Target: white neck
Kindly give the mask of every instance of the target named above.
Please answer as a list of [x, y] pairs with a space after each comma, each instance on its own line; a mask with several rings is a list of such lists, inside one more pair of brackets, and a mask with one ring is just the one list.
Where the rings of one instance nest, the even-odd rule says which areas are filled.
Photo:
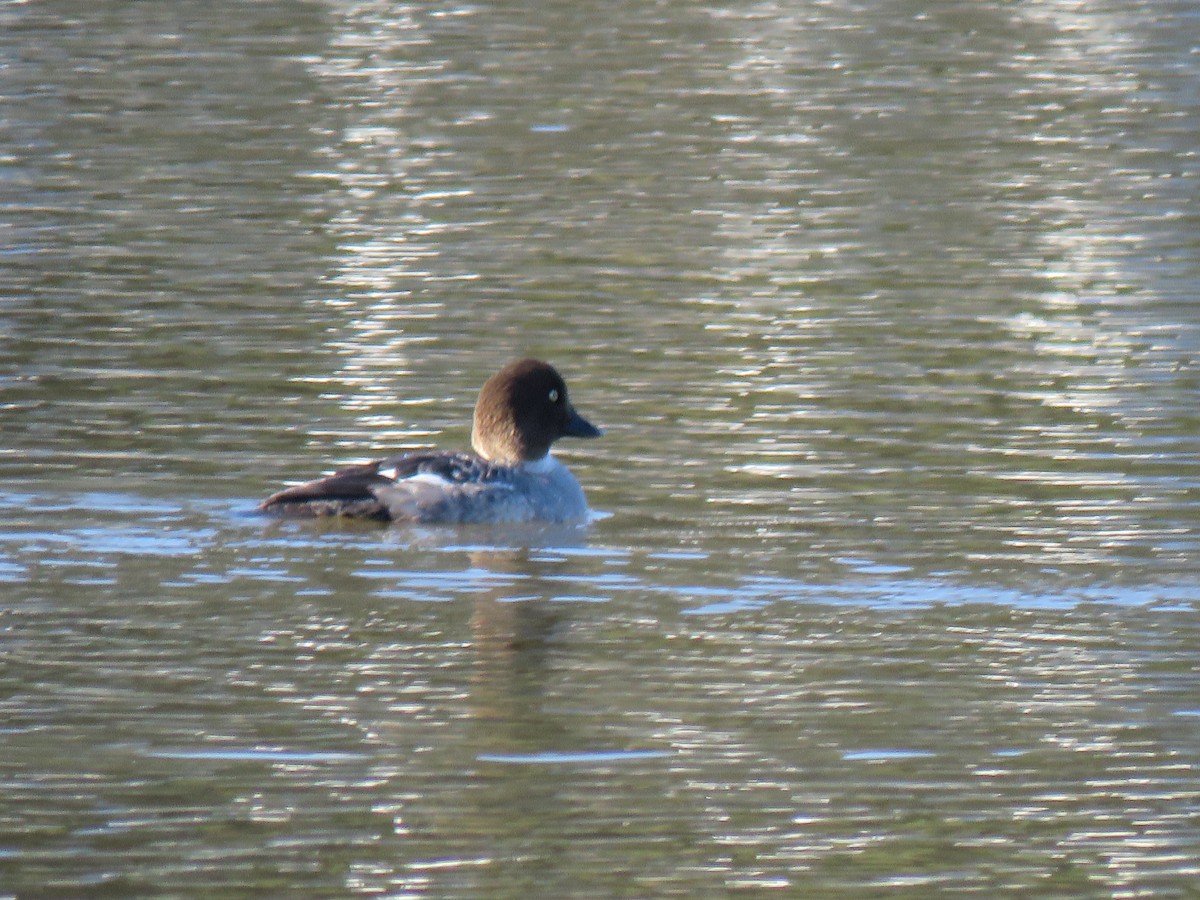
[[559, 464], [548, 451], [546, 455], [539, 459], [522, 463], [521, 468], [526, 471], [535, 474], [546, 474], [556, 468]]

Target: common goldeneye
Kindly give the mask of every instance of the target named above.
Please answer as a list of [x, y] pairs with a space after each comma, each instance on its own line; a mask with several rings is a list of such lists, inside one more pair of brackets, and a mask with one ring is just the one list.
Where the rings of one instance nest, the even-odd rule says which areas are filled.
[[508, 364], [484, 384], [474, 410], [472, 440], [473, 454], [439, 451], [418, 451], [349, 467], [323, 478], [282, 490], [263, 501], [259, 508], [266, 512], [310, 517], [338, 515], [396, 521], [430, 523], [487, 523], [537, 521], [562, 522], [583, 519], [588, 513], [584, 492], [573, 474], [549, 453], [551, 445], [560, 437], [594, 438], [603, 433], [579, 415], [570, 404], [564, 380], [551, 365], [537, 360], [525, 359]]

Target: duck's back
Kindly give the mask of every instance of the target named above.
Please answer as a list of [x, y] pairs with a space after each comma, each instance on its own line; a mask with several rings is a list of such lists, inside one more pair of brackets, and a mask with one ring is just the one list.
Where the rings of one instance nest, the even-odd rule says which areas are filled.
[[586, 518], [588, 510], [582, 487], [568, 469], [548, 454], [543, 460], [511, 466], [495, 465], [479, 459], [479, 466], [465, 465], [459, 462], [436, 463], [430, 460], [417, 465], [408, 476], [374, 488], [375, 496], [385, 505], [392, 520], [434, 523], [510, 523], [534, 521], [567, 522]]

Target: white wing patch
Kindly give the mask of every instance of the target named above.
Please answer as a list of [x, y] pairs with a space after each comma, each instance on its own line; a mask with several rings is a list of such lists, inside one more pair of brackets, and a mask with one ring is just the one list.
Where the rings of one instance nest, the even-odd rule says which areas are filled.
[[[518, 517], [502, 508], [506, 501], [500, 499], [513, 497], [514, 486], [501, 482], [455, 482], [433, 473], [418, 473], [387, 484], [374, 485], [371, 492], [386, 505], [393, 519], [401, 521], [438, 522], [501, 521]], [[379, 474], [386, 475], [388, 470], [381, 470]]]

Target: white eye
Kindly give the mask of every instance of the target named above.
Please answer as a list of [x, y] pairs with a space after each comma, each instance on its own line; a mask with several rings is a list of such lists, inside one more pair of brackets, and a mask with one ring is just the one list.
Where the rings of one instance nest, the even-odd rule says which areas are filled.
[[549, 393], [549, 398], [550, 402], [554, 403], [558, 402], [559, 396], [559, 392], [555, 389], [551, 389]]

